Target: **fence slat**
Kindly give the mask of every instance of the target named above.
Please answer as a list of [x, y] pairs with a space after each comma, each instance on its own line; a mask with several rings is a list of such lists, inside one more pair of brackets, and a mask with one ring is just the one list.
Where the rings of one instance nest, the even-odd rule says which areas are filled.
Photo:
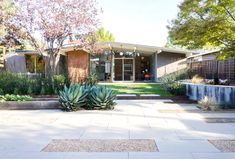
[[199, 61], [190, 63], [188, 66], [190, 68], [191, 76], [193, 76], [197, 74], [206, 79], [212, 79], [216, 77], [218, 74], [219, 79], [227, 79], [231, 82], [229, 83], [235, 84], [235, 58], [229, 58], [229, 59], [222, 61], [213, 60]]

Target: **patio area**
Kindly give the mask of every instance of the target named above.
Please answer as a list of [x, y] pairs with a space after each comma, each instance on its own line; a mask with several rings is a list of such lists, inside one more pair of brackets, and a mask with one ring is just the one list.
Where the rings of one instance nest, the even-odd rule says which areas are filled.
[[[27, 158], [42, 159], [73, 159], [77, 158], [88, 159], [165, 159], [235, 159], [235, 145], [233, 140], [235, 139], [235, 120], [231, 120], [235, 115], [235, 111], [225, 112], [202, 112], [197, 108], [195, 104], [184, 104], [170, 103], [170, 100], [118, 100], [115, 109], [110, 111], [82, 111], [67, 113], [62, 112], [58, 110], [16, 111], [0, 111], [0, 159], [23, 159]], [[103, 144], [104, 147], [95, 147]], [[121, 148], [124, 144], [127, 148]]]

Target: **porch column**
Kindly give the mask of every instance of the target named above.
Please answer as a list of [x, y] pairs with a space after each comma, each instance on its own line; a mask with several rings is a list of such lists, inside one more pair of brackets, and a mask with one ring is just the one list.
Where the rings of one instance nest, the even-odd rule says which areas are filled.
[[114, 54], [112, 52], [111, 59], [111, 71], [110, 69], [111, 73], [111, 82], [115, 81], [114, 80]]
[[154, 73], [154, 81], [157, 82], [158, 82], [157, 77], [157, 53], [158, 52], [154, 53], [154, 71], [153, 69]]

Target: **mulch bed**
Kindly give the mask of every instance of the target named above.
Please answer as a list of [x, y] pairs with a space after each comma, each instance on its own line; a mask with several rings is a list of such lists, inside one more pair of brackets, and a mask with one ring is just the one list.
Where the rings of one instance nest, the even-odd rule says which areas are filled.
[[235, 118], [204, 118], [205, 122], [210, 123], [235, 123]]
[[149, 139], [111, 139], [107, 140], [103, 139], [85, 139], [81, 140], [77, 139], [54, 139], [41, 151], [46, 152], [157, 152], [158, 150], [155, 140]]
[[235, 152], [235, 140], [208, 140], [211, 144], [215, 146], [216, 148], [222, 152]]

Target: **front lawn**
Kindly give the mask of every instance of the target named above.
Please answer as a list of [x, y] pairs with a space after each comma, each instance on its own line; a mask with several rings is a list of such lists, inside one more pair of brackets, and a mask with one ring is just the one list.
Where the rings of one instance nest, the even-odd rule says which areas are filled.
[[138, 84], [134, 83], [101, 83], [98, 85], [105, 85], [113, 89], [115, 94], [138, 94], [136, 95], [143, 94], [159, 94], [161, 96], [170, 96], [171, 94], [165, 90], [164, 89], [161, 85], [162, 84], [154, 84], [142, 83]]

